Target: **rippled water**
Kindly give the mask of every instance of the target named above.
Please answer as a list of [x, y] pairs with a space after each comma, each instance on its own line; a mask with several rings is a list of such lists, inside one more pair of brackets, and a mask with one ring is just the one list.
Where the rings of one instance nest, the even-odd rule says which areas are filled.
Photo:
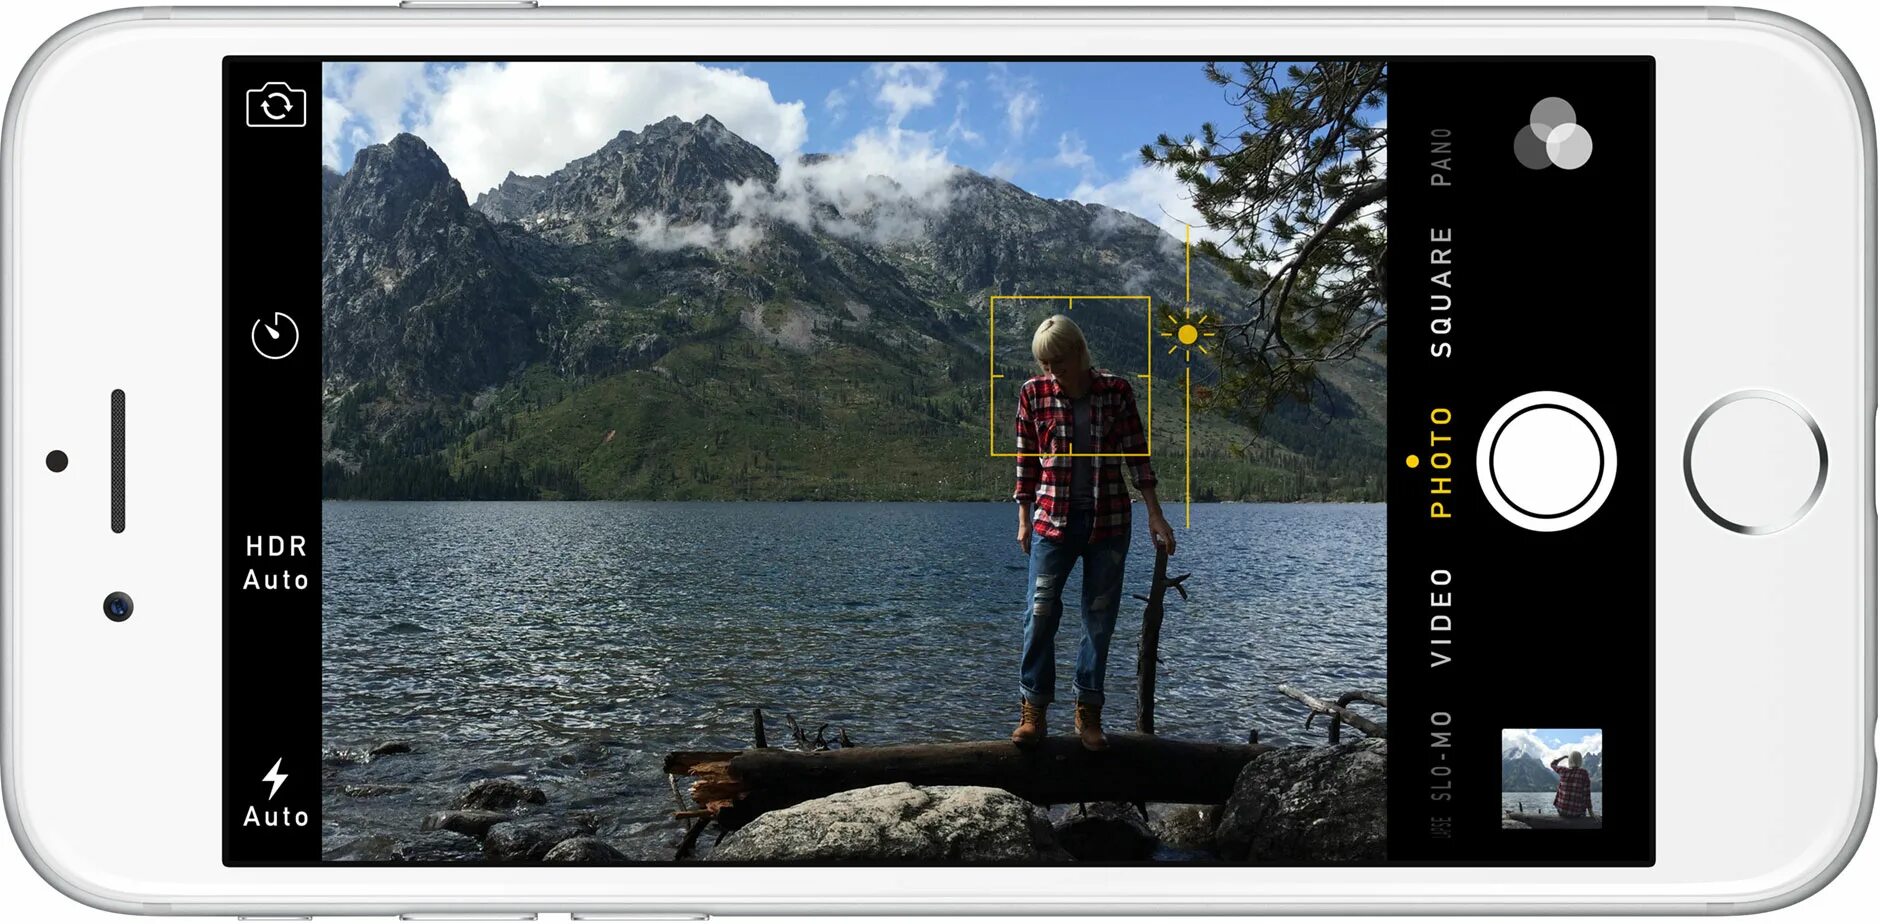
[[[1504, 792], [1501, 799], [1503, 812], [1516, 812], [1549, 815], [1557, 815], [1559, 811], [1553, 806], [1554, 792]], [[1593, 792], [1590, 797], [1594, 814], [1604, 814], [1602, 792]]]
[[[1027, 598], [1025, 557], [1014, 542], [1015, 508], [1011, 504], [833, 503], [463, 503], [327, 502], [324, 508], [325, 744], [333, 754], [389, 740], [411, 741], [414, 752], [330, 769], [324, 821], [328, 855], [372, 858], [360, 838], [406, 839], [466, 781], [491, 776], [526, 778], [549, 792], [549, 810], [591, 812], [603, 837], [633, 858], [668, 860], [682, 833], [661, 761], [668, 750], [748, 747], [754, 706], [771, 716], [771, 744], [787, 741], [782, 716], [846, 729], [858, 745], [999, 738], [1015, 723], [1019, 629]], [[1385, 508], [1381, 505], [1196, 505], [1170, 569], [1193, 572], [1188, 603], [1170, 594], [1163, 632], [1157, 718], [1162, 735], [1240, 742], [1255, 727], [1265, 742], [1301, 741], [1302, 709], [1273, 690], [1283, 681], [1320, 693], [1385, 688]], [[1120, 728], [1132, 724], [1140, 602], [1126, 599], [1113, 643], [1106, 718]], [[1126, 589], [1146, 594], [1154, 558], [1138, 508]], [[1075, 574], [1059, 643], [1059, 695], [1066, 698], [1077, 637]], [[389, 785], [399, 790], [362, 799], [341, 794], [342, 784]], [[1069, 733], [1068, 709], [1052, 712], [1056, 733]]]

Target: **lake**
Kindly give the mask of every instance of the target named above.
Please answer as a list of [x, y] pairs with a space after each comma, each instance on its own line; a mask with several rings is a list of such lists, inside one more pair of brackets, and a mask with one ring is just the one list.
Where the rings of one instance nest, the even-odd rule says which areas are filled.
[[[1513, 792], [1502, 792], [1502, 806], [1504, 813], [1519, 812], [1553, 815], [1559, 814], [1553, 805], [1554, 791], [1521, 793]], [[1604, 814], [1602, 792], [1592, 792], [1591, 797], [1592, 811], [1599, 816]]]
[[[771, 744], [787, 743], [786, 711], [810, 728], [844, 729], [858, 745], [1004, 738], [1016, 721], [1020, 624], [1028, 602], [1026, 558], [1015, 542], [1016, 508], [1010, 503], [330, 502], [323, 508], [324, 744], [329, 755], [324, 813], [325, 852], [332, 858], [379, 859], [467, 782], [494, 775], [526, 779], [549, 793], [549, 810], [588, 813], [605, 839], [634, 859], [669, 860], [683, 832], [661, 762], [669, 750], [749, 747], [754, 706], [765, 708]], [[1302, 743], [1323, 740], [1323, 720], [1305, 733], [1302, 707], [1273, 690], [1282, 681], [1326, 697], [1354, 688], [1385, 692], [1385, 507], [1380, 504], [1197, 504], [1185, 530], [1179, 503], [1167, 506], [1179, 541], [1170, 572], [1192, 572], [1189, 602], [1168, 594], [1157, 705], [1158, 733], [1195, 739]], [[1125, 599], [1110, 654], [1106, 723], [1131, 728], [1141, 602]], [[1069, 685], [1077, 640], [1078, 569], [1067, 586], [1058, 649], [1061, 706], [1050, 711], [1053, 734], [1070, 734]], [[1155, 558], [1138, 505], [1125, 590], [1147, 594]], [[359, 762], [359, 750], [390, 739], [411, 742], [412, 753]], [[367, 799], [341, 793], [345, 785], [377, 787]]]

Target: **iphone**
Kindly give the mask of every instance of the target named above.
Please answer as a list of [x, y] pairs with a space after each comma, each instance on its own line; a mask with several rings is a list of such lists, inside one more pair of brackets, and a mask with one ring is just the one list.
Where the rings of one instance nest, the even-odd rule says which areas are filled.
[[682, 915], [745, 913], [1719, 912], [1771, 909], [1812, 893], [1846, 864], [1873, 807], [1875, 694], [1875, 201], [1873, 112], [1857, 75], [1827, 38], [1782, 16], [1736, 9], [537, 8], [534, 3], [388, 3], [382, 8], [141, 8], [96, 15], [49, 38], [12, 87], [4, 129], [0, 763], [12, 835], [43, 877], [82, 903], [135, 914]]

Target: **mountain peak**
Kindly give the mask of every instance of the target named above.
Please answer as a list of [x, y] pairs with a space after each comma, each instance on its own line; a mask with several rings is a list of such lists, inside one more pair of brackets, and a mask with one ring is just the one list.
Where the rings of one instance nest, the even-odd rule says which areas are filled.
[[673, 114], [638, 131], [623, 130], [597, 150], [544, 177], [520, 177], [511, 173], [502, 183], [477, 198], [474, 208], [495, 219], [521, 224], [565, 243], [628, 236], [652, 218], [681, 224], [721, 222], [729, 205], [727, 187], [751, 180], [769, 184], [776, 182], [778, 166], [766, 152], [737, 135], [715, 117], [705, 113], [693, 122]]

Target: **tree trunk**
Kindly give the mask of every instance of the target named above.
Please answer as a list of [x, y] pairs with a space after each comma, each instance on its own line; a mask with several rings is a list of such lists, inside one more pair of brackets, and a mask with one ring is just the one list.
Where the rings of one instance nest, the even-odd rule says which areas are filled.
[[1152, 736], [1155, 732], [1154, 711], [1160, 634], [1164, 613], [1164, 599], [1168, 588], [1174, 587], [1185, 600], [1188, 594], [1182, 583], [1191, 575], [1185, 574], [1172, 579], [1167, 574], [1168, 554], [1157, 547], [1152, 587], [1148, 596], [1134, 595], [1146, 603], [1139, 643], [1137, 671], [1138, 708], [1137, 731]]
[[696, 777], [690, 791], [694, 802], [716, 812], [720, 824], [732, 829], [765, 812], [852, 789], [899, 781], [917, 785], [968, 785], [1000, 788], [1040, 804], [1110, 801], [1214, 804], [1226, 801], [1241, 770], [1264, 746], [1184, 741], [1113, 732], [1110, 749], [1100, 752], [1085, 751], [1076, 737], [1051, 737], [1032, 749], [1020, 749], [1008, 741], [919, 744], [803, 752], [774, 749], [721, 752], [676, 752], [668, 755], [664, 769], [670, 774]]
[[1154, 709], [1157, 675], [1159, 640], [1163, 615], [1163, 604], [1167, 567], [1167, 554], [1157, 549], [1151, 591], [1144, 610], [1139, 645], [1137, 671], [1138, 706], [1137, 731], [1148, 736], [1155, 733]]

